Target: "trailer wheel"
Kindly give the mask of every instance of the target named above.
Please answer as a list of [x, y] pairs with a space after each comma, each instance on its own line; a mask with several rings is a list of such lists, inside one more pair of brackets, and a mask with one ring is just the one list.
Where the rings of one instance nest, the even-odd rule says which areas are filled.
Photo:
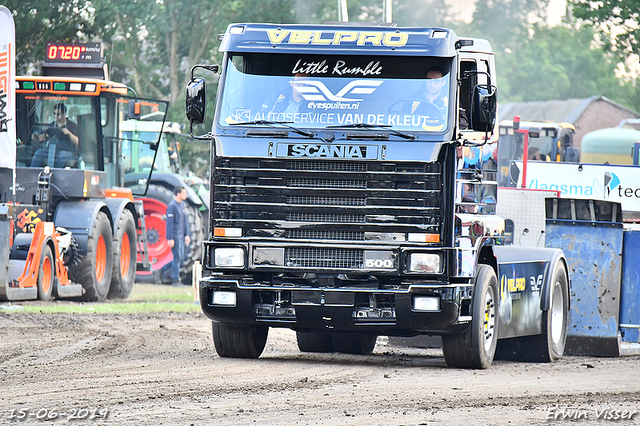
[[550, 302], [549, 309], [542, 312], [542, 332], [540, 335], [527, 337], [523, 338], [524, 351], [522, 353], [528, 360], [536, 362], [553, 362], [559, 360], [563, 355], [567, 337], [568, 305], [568, 282], [567, 273], [562, 262], [556, 266], [553, 277], [550, 292]]
[[497, 280], [494, 270], [490, 266], [481, 264], [476, 275], [473, 298], [472, 320], [470, 325], [462, 334], [442, 335], [442, 347], [446, 363], [449, 367], [464, 368], [486, 369], [490, 366], [495, 356], [498, 333], [498, 291]]
[[87, 251], [78, 264], [70, 268], [69, 272], [71, 277], [72, 281], [79, 283], [84, 287], [85, 293], [82, 298], [88, 301], [99, 301], [105, 299], [109, 291], [111, 279], [113, 261], [112, 238], [112, 232], [110, 222], [107, 216], [104, 212], [98, 212], [95, 219], [91, 225], [87, 243]]
[[42, 252], [40, 260], [40, 265], [37, 280], [37, 287], [38, 299], [45, 301], [51, 298], [54, 285], [55, 274], [54, 259], [50, 246], [46, 244], [42, 247]]
[[136, 266], [136, 228], [133, 214], [125, 208], [122, 212], [115, 230], [113, 242], [113, 270], [108, 298], [127, 298], [132, 291], [135, 280]]
[[264, 350], [266, 343], [268, 332], [268, 327], [264, 326], [256, 326], [236, 327], [212, 322], [212, 332], [215, 349], [219, 356], [231, 358], [258, 358]]
[[351, 354], [366, 355], [371, 354], [375, 348], [377, 337], [376, 335], [348, 333], [337, 333], [333, 335], [333, 345], [336, 351], [337, 352]]
[[334, 346], [331, 334], [318, 332], [296, 332], [296, 335], [298, 347], [301, 352], [314, 352], [323, 353], [334, 352]]

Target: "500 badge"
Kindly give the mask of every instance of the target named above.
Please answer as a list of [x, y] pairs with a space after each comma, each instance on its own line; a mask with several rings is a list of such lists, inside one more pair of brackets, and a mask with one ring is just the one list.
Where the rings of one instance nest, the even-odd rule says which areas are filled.
[[364, 267], [367, 269], [377, 269], [390, 270], [395, 268], [395, 256], [394, 252], [388, 251], [382, 251], [364, 250]]

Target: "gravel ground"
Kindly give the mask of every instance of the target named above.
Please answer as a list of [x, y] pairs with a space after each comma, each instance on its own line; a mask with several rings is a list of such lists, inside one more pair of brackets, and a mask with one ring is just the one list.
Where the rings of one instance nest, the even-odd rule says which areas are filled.
[[608, 358], [566, 357], [554, 364], [540, 364], [496, 361], [488, 371], [447, 369], [440, 350], [393, 347], [381, 336], [371, 356], [335, 354], [303, 354], [298, 351], [294, 331], [271, 329], [266, 348], [260, 360], [220, 359], [213, 348], [210, 322], [201, 314], [91, 315], [0, 313], [0, 424], [42, 424], [49, 417], [48, 424], [145, 425], [447, 425], [639, 424], [640, 413], [640, 357]]

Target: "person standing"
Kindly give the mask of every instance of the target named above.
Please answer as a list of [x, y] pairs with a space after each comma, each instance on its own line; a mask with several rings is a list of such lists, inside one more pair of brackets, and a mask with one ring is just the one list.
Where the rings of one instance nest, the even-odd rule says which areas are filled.
[[166, 237], [168, 246], [171, 247], [173, 258], [172, 262], [164, 266], [162, 270], [163, 277], [170, 271], [172, 285], [180, 285], [180, 269], [185, 253], [185, 247], [190, 244], [190, 232], [184, 202], [187, 198], [187, 191], [183, 186], [178, 186], [173, 189], [174, 198], [168, 205], [166, 213]]

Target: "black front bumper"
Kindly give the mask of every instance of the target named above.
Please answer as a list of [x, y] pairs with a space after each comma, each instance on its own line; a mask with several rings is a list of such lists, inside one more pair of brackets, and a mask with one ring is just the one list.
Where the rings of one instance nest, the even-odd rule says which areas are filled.
[[[318, 331], [359, 332], [393, 336], [409, 336], [419, 334], [442, 334], [458, 332], [469, 324], [471, 319], [469, 311], [472, 289], [470, 284], [461, 285], [425, 284], [407, 286], [400, 289], [379, 289], [344, 287], [327, 287], [273, 286], [249, 283], [241, 277], [213, 276], [200, 281], [200, 299], [203, 312], [213, 321], [233, 325], [259, 325], [290, 328], [299, 331]], [[440, 301], [439, 310], [434, 312], [417, 311], [413, 307], [413, 299], [417, 296], [437, 297]], [[235, 292], [235, 306], [213, 304], [213, 291]]]

